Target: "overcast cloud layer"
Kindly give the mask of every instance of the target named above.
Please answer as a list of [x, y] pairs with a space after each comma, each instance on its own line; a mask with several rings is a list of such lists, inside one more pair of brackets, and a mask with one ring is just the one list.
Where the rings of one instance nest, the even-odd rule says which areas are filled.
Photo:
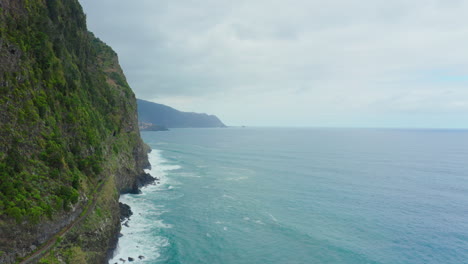
[[87, 15], [89, 29], [116, 50], [127, 77], [138, 98], [166, 104], [185, 111], [207, 112], [216, 115], [230, 125], [417, 127], [468, 127], [468, 1], [432, 0], [361, 0], [357, 1], [343, 0], [281, 0], [196, 0], [80, 0]]

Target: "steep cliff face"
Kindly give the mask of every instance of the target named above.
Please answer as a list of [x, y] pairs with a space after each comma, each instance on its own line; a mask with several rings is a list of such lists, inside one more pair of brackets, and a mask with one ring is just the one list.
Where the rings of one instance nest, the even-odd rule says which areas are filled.
[[[103, 263], [108, 250], [115, 246], [116, 236], [120, 228], [118, 199], [119, 193], [135, 191], [143, 176], [143, 168], [148, 166], [147, 150], [139, 135], [135, 97], [125, 79], [114, 51], [87, 31], [85, 16], [77, 0], [0, 0], [0, 263], [11, 263], [30, 256], [49, 243], [50, 250], [40, 250], [37, 260], [42, 257], [44, 263]], [[59, 233], [61, 238], [53, 239]]]

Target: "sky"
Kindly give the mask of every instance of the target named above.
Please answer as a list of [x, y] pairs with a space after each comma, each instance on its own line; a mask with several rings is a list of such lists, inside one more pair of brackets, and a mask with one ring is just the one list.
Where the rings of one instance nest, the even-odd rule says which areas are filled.
[[168, 105], [183, 111], [203, 112], [216, 115], [228, 125], [271, 126], [365, 127], [468, 128], [468, 15], [468, 1], [452, 0], [270, 0], [80, 0], [87, 16], [88, 28], [116, 51], [128, 81], [138, 98]]

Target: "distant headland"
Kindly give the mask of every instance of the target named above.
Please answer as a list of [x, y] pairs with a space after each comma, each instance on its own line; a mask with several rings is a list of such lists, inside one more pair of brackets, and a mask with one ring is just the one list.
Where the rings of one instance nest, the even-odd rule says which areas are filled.
[[168, 106], [139, 99], [137, 99], [139, 120], [141, 130], [147, 130], [160, 131], [169, 128], [198, 128], [221, 127], [227, 127], [219, 118], [214, 115], [209, 115], [204, 113], [184, 112], [180, 111]]

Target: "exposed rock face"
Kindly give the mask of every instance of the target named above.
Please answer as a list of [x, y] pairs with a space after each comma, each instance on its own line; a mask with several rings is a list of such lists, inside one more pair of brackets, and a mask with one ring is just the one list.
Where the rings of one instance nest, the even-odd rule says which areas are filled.
[[[150, 165], [147, 158], [148, 148], [142, 141], [139, 134], [136, 99], [121, 70], [116, 53], [87, 30], [85, 16], [77, 0], [40, 0], [36, 1], [18, 0], [0, 0], [0, 263], [13, 263], [33, 253], [44, 245], [53, 242], [46, 258], [48, 263], [104, 263], [110, 251], [115, 248], [120, 228], [120, 209], [118, 201], [119, 193], [136, 192], [139, 187], [152, 180], [142, 170]], [[56, 241], [51, 240], [59, 232], [63, 234], [61, 239]]]
[[124, 204], [120, 202], [119, 201], [120, 215], [120, 220], [123, 221], [130, 218], [131, 215], [133, 215], [133, 211], [132, 213], [130, 206], [126, 205], [128, 204]]
[[[45, 221], [36, 225], [24, 225], [7, 222], [0, 228], [0, 235], [2, 246], [3, 255], [0, 258], [0, 263], [14, 263], [16, 256], [24, 256], [33, 251], [42, 244], [46, 242], [54, 234], [58, 233], [61, 229], [65, 227], [78, 217], [82, 211], [83, 207], [76, 207], [70, 212], [57, 215], [52, 221]], [[7, 248], [12, 251], [5, 251]]]

